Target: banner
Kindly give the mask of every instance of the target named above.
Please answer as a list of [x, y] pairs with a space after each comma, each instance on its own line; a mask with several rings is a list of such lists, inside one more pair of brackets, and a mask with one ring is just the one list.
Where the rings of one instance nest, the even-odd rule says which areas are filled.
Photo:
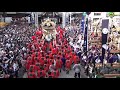
[[[85, 28], [84, 37], [84, 52], [86, 52], [88, 51], [88, 18], [86, 18]], [[86, 54], [88, 53], [84, 53]]]
[[84, 20], [84, 16], [82, 16], [81, 25], [81, 33], [85, 32], [84, 31], [84, 22], [85, 24]]
[[102, 63], [105, 55], [105, 50], [108, 49], [108, 46], [106, 45], [107, 41], [108, 31], [107, 31], [109, 28], [109, 19], [103, 19], [102, 22]]

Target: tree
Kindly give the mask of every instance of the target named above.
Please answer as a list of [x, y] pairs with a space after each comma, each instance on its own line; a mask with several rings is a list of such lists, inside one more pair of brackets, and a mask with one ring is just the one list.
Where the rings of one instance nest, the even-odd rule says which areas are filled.
[[111, 18], [112, 22], [112, 27], [113, 25], [113, 17], [115, 16], [114, 12], [108, 12], [108, 16]]
[[108, 12], [109, 17], [113, 18], [115, 14], [113, 13], [115, 12]]

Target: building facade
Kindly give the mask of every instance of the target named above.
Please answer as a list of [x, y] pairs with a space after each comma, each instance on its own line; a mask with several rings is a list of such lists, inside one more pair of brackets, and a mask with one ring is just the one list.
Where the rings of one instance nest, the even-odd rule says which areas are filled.
[[107, 14], [107, 12], [91, 12], [91, 14], [89, 16], [93, 22], [97, 22], [95, 21], [99, 20], [103, 18], [106, 18]]

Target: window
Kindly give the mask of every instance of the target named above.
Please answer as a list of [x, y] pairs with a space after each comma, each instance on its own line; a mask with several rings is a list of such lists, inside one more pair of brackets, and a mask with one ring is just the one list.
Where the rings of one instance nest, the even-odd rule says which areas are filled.
[[94, 17], [93, 22], [97, 22], [95, 21], [99, 20], [99, 18], [95, 18]]
[[94, 13], [94, 16], [100, 16], [102, 14], [100, 13]]

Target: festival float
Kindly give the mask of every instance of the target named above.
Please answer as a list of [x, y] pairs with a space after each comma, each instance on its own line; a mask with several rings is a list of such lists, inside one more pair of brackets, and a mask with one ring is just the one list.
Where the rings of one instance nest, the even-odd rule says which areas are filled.
[[48, 19], [50, 18], [46, 19], [41, 23], [42, 33], [43, 31], [42, 40], [44, 40], [48, 42], [53, 41], [53, 45], [55, 45], [56, 41], [56, 33], [57, 35], [56, 27], [56, 23], [50, 19]]

